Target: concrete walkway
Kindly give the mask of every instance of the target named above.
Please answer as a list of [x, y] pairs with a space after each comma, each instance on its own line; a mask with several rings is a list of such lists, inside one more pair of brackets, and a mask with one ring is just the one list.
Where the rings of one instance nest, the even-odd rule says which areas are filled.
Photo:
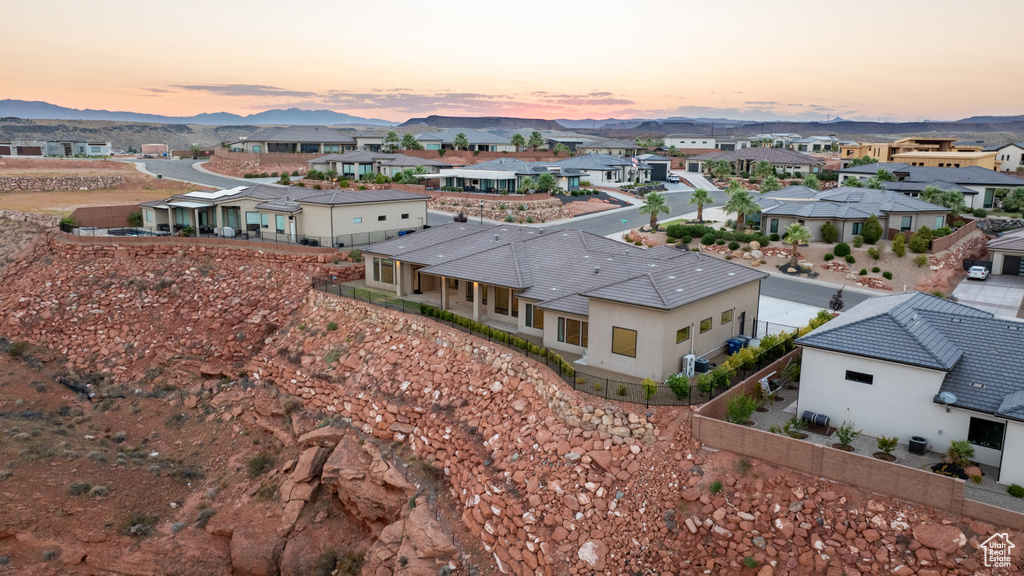
[[705, 178], [702, 174], [678, 170], [673, 170], [672, 173], [676, 174], [685, 179], [695, 188], [703, 189], [710, 192], [717, 191], [721, 190], [711, 182]]
[[953, 291], [953, 296], [960, 303], [990, 312], [999, 318], [1016, 319], [1024, 298], [1024, 277], [1018, 276], [990, 276], [986, 281], [963, 279]]

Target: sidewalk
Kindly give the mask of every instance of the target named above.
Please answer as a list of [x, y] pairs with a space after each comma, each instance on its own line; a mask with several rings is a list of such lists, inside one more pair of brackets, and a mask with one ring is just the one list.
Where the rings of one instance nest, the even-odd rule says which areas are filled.
[[701, 174], [679, 170], [673, 170], [672, 173], [680, 176], [680, 178], [687, 180], [694, 188], [698, 188], [706, 190], [710, 192], [715, 191], [722, 191]]
[[257, 184], [270, 185], [284, 187], [283, 185], [277, 184], [280, 178], [267, 177], [269, 178], [243, 178], [222, 174], [207, 169], [202, 166], [208, 162], [206, 161], [198, 162], [192, 164], [192, 168], [195, 170], [209, 175], [236, 180], [243, 182], [247, 185], [253, 185]]

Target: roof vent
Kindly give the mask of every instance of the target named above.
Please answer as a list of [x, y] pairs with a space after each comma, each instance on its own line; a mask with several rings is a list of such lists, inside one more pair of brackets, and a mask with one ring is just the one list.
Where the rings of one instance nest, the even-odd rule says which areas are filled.
[[599, 266], [595, 266], [594, 269], [594, 273], [596, 274], [598, 273], [600, 269]]
[[728, 274], [729, 276], [733, 276], [736, 274], [733, 272], [729, 272]]
[[696, 267], [695, 272], [701, 272], [704, 270], [701, 268], [697, 268]]
[[668, 279], [672, 280], [676, 279], [676, 276], [672, 275], [671, 275], [667, 277]]
[[682, 288], [678, 288], [674, 291], [679, 292], [683, 292], [683, 289]]
[[1021, 327], [1017, 326], [1007, 326], [1007, 329], [1010, 330], [1015, 331], [1019, 331]]
[[500, 235], [496, 234], [494, 236], [494, 240], [496, 243], [499, 239], [499, 236]]
[[972, 382], [971, 386], [977, 388], [981, 389], [985, 389], [985, 384], [976, 382]]
[[657, 264], [653, 263], [649, 264], [649, 267], [657, 267]]
[[955, 323], [960, 323], [962, 322], [962, 318], [952, 318], [951, 321]]

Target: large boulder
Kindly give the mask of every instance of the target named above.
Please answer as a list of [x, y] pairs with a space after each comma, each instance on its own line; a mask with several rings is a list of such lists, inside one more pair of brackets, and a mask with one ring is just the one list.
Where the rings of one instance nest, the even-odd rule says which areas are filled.
[[324, 486], [333, 486], [343, 506], [351, 510], [352, 514], [378, 530], [398, 519], [402, 510], [416, 490], [391, 464], [383, 460], [376, 445], [368, 441], [361, 446], [353, 436], [346, 436], [338, 444], [323, 465], [322, 481]]
[[231, 560], [236, 576], [278, 576], [280, 559], [286, 543], [284, 539], [279, 537], [274, 530], [251, 526], [235, 529], [231, 541]]
[[605, 561], [608, 551], [608, 546], [601, 540], [594, 540], [593, 539], [585, 542], [581, 545], [577, 553], [578, 558], [580, 559], [588, 571], [602, 571], [605, 567]]
[[941, 551], [946, 554], [950, 554], [967, 544], [967, 539], [961, 530], [951, 525], [944, 525], [932, 523], [925, 523], [914, 526], [913, 533], [914, 538], [925, 547], [932, 549]]

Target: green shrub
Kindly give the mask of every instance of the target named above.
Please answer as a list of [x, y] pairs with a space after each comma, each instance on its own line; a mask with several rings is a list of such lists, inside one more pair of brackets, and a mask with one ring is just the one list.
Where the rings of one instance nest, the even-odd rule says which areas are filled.
[[739, 249], [740, 245], [737, 241], [732, 241], [728, 243], [728, 245], [729, 249], [734, 251]]
[[877, 216], [872, 213], [866, 220], [863, 226], [862, 231], [863, 241], [869, 244], [875, 244], [883, 236], [883, 230]]
[[692, 242], [692, 237], [688, 235], [685, 235], [679, 238], [680, 243], [681, 242], [688, 245], [688, 244]]
[[835, 246], [833, 251], [834, 255], [840, 257], [844, 257], [850, 255], [851, 251], [849, 244], [844, 243], [840, 243]]
[[876, 266], [871, 269], [872, 273], [876, 273], [880, 272], [880, 268]]
[[701, 244], [706, 245], [711, 245], [715, 243], [715, 238], [712, 233], [708, 233], [703, 236], [701, 240]]
[[266, 471], [266, 469], [272, 465], [272, 457], [265, 452], [261, 452], [251, 457], [247, 462], [247, 469], [250, 477], [254, 478], [260, 475]]
[[853, 264], [857, 261], [855, 259], [852, 255], [848, 255], [845, 257], [845, 261], [849, 264]]
[[616, 391], [619, 397], [625, 397], [628, 393], [628, 388], [626, 384], [619, 384]]
[[937, 238], [947, 236], [953, 233], [951, 228], [947, 226], [944, 226], [933, 231], [933, 238]]
[[920, 254], [914, 257], [914, 262], [919, 268], [927, 264], [929, 260], [927, 256], [923, 254]]
[[983, 218], [987, 217], [988, 214], [986, 210], [982, 208], [977, 208], [972, 210], [972, 215], [977, 218]]
[[868, 273], [867, 269], [861, 269], [859, 273], [859, 275], [864, 276], [868, 274]]
[[148, 514], [140, 511], [132, 511], [117, 523], [118, 532], [124, 535], [140, 538], [150, 535], [156, 526], [159, 520], [157, 516]]
[[947, 454], [952, 463], [962, 468], [965, 468], [971, 465], [971, 459], [974, 455], [974, 446], [967, 440], [951, 441]]
[[505, 222], [510, 223], [515, 221], [514, 217], [510, 214], [509, 214], [505, 216], [504, 221]]
[[890, 280], [891, 280], [893, 276], [892, 272], [888, 271], [884, 271], [882, 274], [885, 279]]
[[890, 456], [897, 446], [899, 438], [897, 437], [891, 437], [881, 436], [876, 439], [876, 444], [879, 450]]
[[70, 485], [68, 489], [68, 493], [73, 496], [76, 496], [88, 493], [92, 486], [89, 482], [75, 482]]
[[1024, 498], [1024, 487], [1017, 484], [1011, 484], [1007, 489], [1008, 494], [1016, 498]]
[[918, 254], [922, 254], [928, 251], [931, 247], [933, 236], [932, 231], [926, 226], [921, 226], [912, 236], [909, 243], [910, 251]]
[[770, 240], [773, 241], [779, 241], [780, 237], [779, 234], [775, 233], [772, 233], [770, 236]]
[[907, 248], [906, 247], [906, 241], [905, 236], [902, 232], [897, 234], [892, 241], [892, 251], [899, 257], [905, 256]]
[[717, 239], [715, 242], [716, 245], [725, 245], [726, 241], [723, 239]]
[[129, 226], [137, 227], [142, 226], [143, 222], [143, 217], [142, 212], [138, 211], [130, 213], [127, 218], [127, 222]]
[[723, 489], [724, 485], [721, 480], [716, 480], [712, 482], [709, 488], [710, 494], [717, 495]]
[[13, 358], [23, 357], [27, 350], [29, 345], [28, 342], [21, 340], [13, 342], [9, 345], [8, 354]]
[[864, 239], [863, 236], [859, 235], [855, 235], [853, 239], [853, 246], [857, 248], [858, 248], [862, 247], [864, 243]]
[[759, 566], [758, 561], [754, 557], [750, 556], [745, 556], [742, 561], [745, 567], [750, 568], [755, 568]]
[[831, 253], [826, 253], [824, 256], [824, 260], [826, 261], [830, 261], [834, 259], [834, 255]]
[[688, 377], [681, 373], [677, 373], [670, 376], [665, 383], [668, 387], [675, 395], [678, 400], [683, 400], [689, 397], [690, 393], [690, 382]]
[[291, 174], [292, 177], [298, 177], [300, 174], [298, 170], [294, 170]]
[[870, 247], [867, 251], [870, 257], [876, 260], [880, 259], [880, 253], [877, 247]]
[[834, 243], [838, 239], [839, 231], [834, 225], [829, 222], [825, 222], [820, 229], [823, 241], [829, 243]]
[[650, 400], [657, 393], [659, 386], [657, 382], [650, 378], [646, 378], [641, 382], [644, 392], [646, 400]]
[[845, 447], [849, 446], [854, 439], [860, 435], [861, 431], [856, 430], [853, 421], [846, 421], [835, 432], [840, 444]]
[[740, 394], [736, 394], [726, 402], [727, 414], [727, 421], [736, 424], [743, 424], [748, 421], [757, 407], [757, 402], [753, 399], [747, 396]]
[[330, 321], [327, 325], [327, 330], [330, 331], [335, 331], [338, 329], [338, 325], [336, 322]]

